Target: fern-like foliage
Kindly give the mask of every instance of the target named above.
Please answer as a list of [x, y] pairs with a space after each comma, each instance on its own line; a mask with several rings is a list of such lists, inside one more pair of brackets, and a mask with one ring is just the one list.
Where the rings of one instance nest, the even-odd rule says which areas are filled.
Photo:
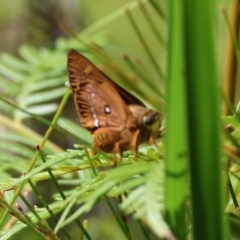
[[[21, 59], [15, 57], [8, 54], [1, 54], [0, 65], [0, 74], [3, 76], [0, 78], [1, 90], [3, 91], [2, 95], [13, 100], [19, 108], [23, 109], [29, 113], [41, 115], [47, 115], [56, 111], [58, 105], [52, 102], [62, 97], [66, 91], [64, 84], [67, 80], [66, 69], [66, 52], [71, 48], [75, 48], [82, 51], [86, 51], [90, 48], [88, 44], [82, 44], [76, 40], [65, 40], [61, 39], [56, 43], [56, 47], [53, 51], [45, 48], [38, 50], [30, 46], [25, 45], [20, 47], [19, 52]], [[5, 112], [10, 112], [13, 120], [20, 121], [31, 116], [1, 101], [0, 109]], [[106, 38], [97, 35], [95, 42], [102, 48], [106, 42], [102, 41]]]
[[[80, 170], [89, 169], [96, 170], [95, 175], [92, 171], [91, 178], [82, 175], [81, 180], [77, 181], [68, 177], [63, 184], [79, 186], [64, 193], [66, 197], [63, 200], [59, 194], [55, 196], [58, 201], [49, 205], [54, 214], [63, 211], [61, 221], [58, 225], [57, 230], [62, 227], [79, 218], [82, 214], [91, 210], [97, 203], [99, 199], [109, 197], [114, 197], [121, 194], [128, 196], [122, 204], [122, 209], [128, 213], [132, 213], [136, 219], [143, 218], [158, 236], [162, 236], [169, 237], [171, 233], [164, 221], [161, 213], [164, 209], [163, 201], [164, 167], [163, 162], [158, 160], [160, 156], [149, 151], [148, 154], [143, 156], [148, 158], [148, 162], [141, 158], [140, 154], [139, 162], [132, 164], [129, 157], [123, 159], [122, 163], [122, 167], [98, 172], [97, 167], [110, 166], [114, 163], [106, 156], [102, 155], [98, 155], [89, 160], [89, 155], [83, 150], [81, 146], [76, 146], [79, 150], [68, 150], [67, 152], [48, 156], [47, 161], [27, 174], [22, 178], [0, 183], [0, 189], [14, 188], [29, 179], [34, 182], [42, 181], [51, 178], [49, 174], [44, 170], [50, 168], [55, 177], [72, 174]], [[45, 218], [49, 217], [47, 209], [38, 209], [37, 211]], [[79, 208], [71, 214], [71, 208], [77, 204]], [[18, 225], [18, 230], [22, 229]], [[68, 206], [71, 202], [71, 207]], [[13, 231], [11, 228], [9, 232]]]

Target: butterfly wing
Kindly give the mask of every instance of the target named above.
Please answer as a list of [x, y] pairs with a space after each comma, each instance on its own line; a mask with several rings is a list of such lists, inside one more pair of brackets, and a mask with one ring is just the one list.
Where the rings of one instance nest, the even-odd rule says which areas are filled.
[[[127, 105], [136, 105], [144, 107], [146, 107], [146, 105], [137, 98], [125, 90], [125, 89], [118, 85], [114, 82], [110, 80], [113, 84], [114, 87], [119, 94]], [[106, 76], [104, 73], [103, 74]]]
[[104, 74], [98, 69], [87, 59], [74, 50], [70, 50], [68, 54], [68, 70], [70, 83], [73, 93], [73, 95], [76, 107], [81, 120], [82, 126], [89, 130], [92, 134], [101, 127], [110, 127], [119, 130], [123, 129], [126, 122], [127, 117], [132, 115], [126, 104], [122, 98], [119, 93], [115, 88], [115, 84]]

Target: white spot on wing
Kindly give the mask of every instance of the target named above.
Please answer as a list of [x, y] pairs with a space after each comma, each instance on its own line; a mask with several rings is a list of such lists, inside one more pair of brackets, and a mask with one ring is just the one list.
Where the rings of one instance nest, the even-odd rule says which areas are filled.
[[84, 71], [81, 71], [81, 79], [85, 79], [86, 78], [85, 73]]
[[90, 111], [91, 109], [92, 116], [95, 120], [94, 121], [94, 125], [95, 127], [99, 127], [99, 121], [98, 121], [96, 112], [92, 104], [91, 99], [92, 96], [93, 98], [95, 95], [94, 91], [92, 94], [91, 92], [91, 97], [89, 95], [88, 100], [88, 102], [90, 106]]
[[109, 106], [105, 106], [105, 110], [104, 108], [105, 112], [106, 113], [111, 113], [111, 110]]
[[94, 127], [97, 127], [98, 129], [99, 125], [99, 121], [100, 120], [96, 119], [94, 121], [94, 125], [93, 123]]

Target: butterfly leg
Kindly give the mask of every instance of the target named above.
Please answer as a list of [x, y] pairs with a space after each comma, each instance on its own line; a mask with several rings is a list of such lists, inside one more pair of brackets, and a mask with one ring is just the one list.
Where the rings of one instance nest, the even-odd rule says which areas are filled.
[[133, 146], [134, 156], [134, 161], [137, 162], [138, 158], [137, 160], [138, 154], [138, 148], [140, 140], [139, 137], [140, 139], [140, 130], [137, 130], [134, 134], [134, 136], [132, 140], [131, 145]]

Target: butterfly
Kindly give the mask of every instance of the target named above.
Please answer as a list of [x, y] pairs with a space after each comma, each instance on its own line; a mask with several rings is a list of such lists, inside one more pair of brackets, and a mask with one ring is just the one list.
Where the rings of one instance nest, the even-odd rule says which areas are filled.
[[86, 58], [75, 50], [71, 49], [68, 53], [68, 61], [67, 65], [70, 85], [72, 91], [75, 104], [82, 126], [90, 132], [93, 136], [93, 153], [94, 155], [99, 149], [108, 153], [120, 154], [121, 159], [124, 151], [133, 150], [136, 157], [137, 155], [139, 145], [149, 142], [154, 143], [156, 138], [159, 137], [159, 131], [161, 124], [161, 115], [159, 112], [149, 109], [137, 98], [118, 85], [113, 81]]

